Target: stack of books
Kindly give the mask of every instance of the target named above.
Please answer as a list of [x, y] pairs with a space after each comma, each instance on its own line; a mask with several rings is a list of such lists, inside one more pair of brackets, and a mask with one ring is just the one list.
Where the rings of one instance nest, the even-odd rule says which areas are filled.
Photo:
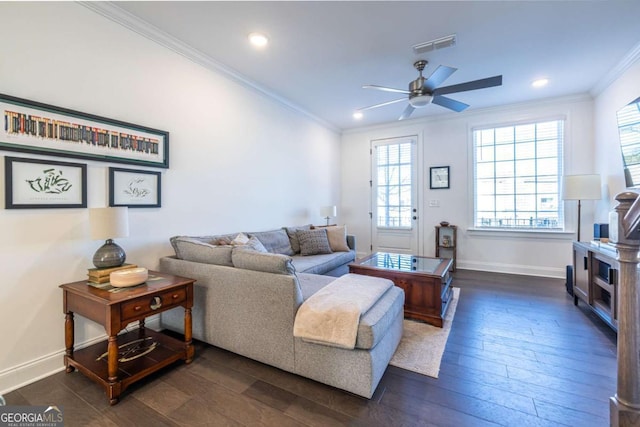
[[137, 268], [137, 265], [133, 264], [124, 264], [118, 267], [104, 268], [92, 268], [88, 269], [88, 282], [100, 284], [107, 283], [110, 281], [110, 276], [111, 272], [126, 269]]

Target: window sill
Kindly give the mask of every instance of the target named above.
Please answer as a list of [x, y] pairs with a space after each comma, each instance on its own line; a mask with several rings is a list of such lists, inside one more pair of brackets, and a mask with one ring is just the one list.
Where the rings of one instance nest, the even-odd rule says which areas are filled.
[[576, 231], [552, 230], [543, 229], [537, 230], [524, 230], [489, 228], [477, 228], [471, 227], [466, 230], [469, 235], [474, 236], [499, 237], [506, 238], [520, 238], [543, 239], [568, 240], [574, 241], [576, 237]]

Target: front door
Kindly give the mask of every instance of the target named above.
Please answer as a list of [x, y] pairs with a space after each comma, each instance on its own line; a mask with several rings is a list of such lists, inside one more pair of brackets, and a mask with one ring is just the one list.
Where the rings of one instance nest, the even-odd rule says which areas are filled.
[[412, 136], [372, 141], [372, 166], [371, 193], [372, 207], [371, 215], [372, 221], [372, 252], [383, 252], [402, 253], [419, 255], [418, 250], [418, 229], [417, 170], [416, 166], [417, 150], [417, 137]]

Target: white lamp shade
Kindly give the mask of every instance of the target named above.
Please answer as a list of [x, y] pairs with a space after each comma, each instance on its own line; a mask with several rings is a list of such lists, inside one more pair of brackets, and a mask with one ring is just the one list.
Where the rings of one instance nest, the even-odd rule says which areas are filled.
[[326, 206], [321, 208], [320, 212], [321, 216], [325, 218], [328, 217], [335, 217], [337, 214], [337, 207], [335, 206]]
[[91, 230], [91, 238], [95, 240], [112, 239], [120, 237], [126, 237], [129, 235], [128, 214], [128, 207], [111, 207], [109, 208], [93, 208], [89, 209], [89, 214]]
[[596, 174], [586, 174], [582, 175], [571, 175], [563, 177], [563, 200], [599, 200], [602, 198], [601, 189], [601, 184], [600, 175]]

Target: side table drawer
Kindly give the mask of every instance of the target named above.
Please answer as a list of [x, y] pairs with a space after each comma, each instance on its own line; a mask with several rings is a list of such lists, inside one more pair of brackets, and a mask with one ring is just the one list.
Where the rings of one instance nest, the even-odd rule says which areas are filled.
[[186, 300], [186, 292], [185, 288], [181, 288], [166, 292], [161, 292], [156, 295], [142, 297], [126, 302], [121, 305], [121, 318], [123, 322], [130, 322], [143, 318], [172, 307], [177, 306]]

